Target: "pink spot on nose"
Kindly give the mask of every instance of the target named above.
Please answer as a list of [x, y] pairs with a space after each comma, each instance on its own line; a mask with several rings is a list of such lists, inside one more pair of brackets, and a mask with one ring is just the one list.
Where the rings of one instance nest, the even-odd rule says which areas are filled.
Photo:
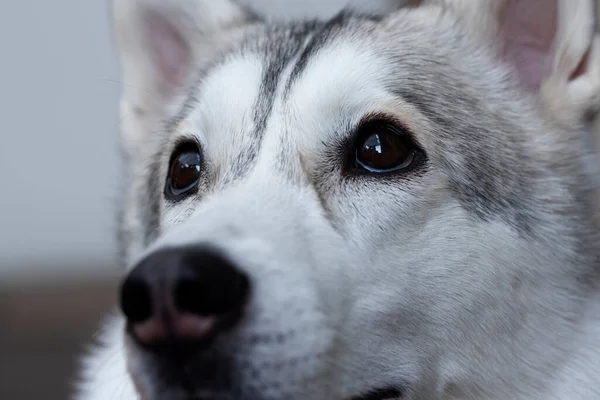
[[157, 318], [153, 318], [144, 322], [138, 323], [133, 326], [133, 331], [134, 335], [141, 343], [150, 345], [151, 344], [166, 340], [167, 336], [167, 331], [164, 323]]
[[154, 317], [149, 320], [133, 325], [133, 333], [138, 340], [143, 344], [150, 345], [162, 342], [170, 339], [196, 341], [201, 341], [209, 337], [212, 331], [215, 327], [215, 317], [210, 317], [198, 316], [186, 313], [175, 313], [175, 315], [168, 315], [162, 318], [158, 317]]
[[210, 317], [197, 316], [192, 314], [182, 313], [173, 322], [173, 327], [175, 335], [179, 338], [183, 339], [200, 341], [206, 339], [214, 329], [216, 320], [214, 317]]

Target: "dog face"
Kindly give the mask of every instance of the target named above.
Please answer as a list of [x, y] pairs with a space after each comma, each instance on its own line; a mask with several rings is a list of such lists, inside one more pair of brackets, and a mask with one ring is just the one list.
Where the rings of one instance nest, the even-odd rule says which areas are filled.
[[122, 220], [123, 257], [130, 270], [122, 291], [122, 307], [128, 321], [125, 333], [129, 371], [143, 399], [352, 399], [434, 398], [444, 393], [455, 396], [514, 397], [514, 393], [532, 394], [553, 377], [555, 364], [568, 351], [571, 320], [578, 318], [580, 301], [589, 291], [598, 236], [590, 216], [591, 160], [582, 160], [581, 149], [593, 130], [588, 122], [598, 82], [598, 43], [592, 40], [591, 3], [558, 2], [538, 13], [539, 1], [470, 3], [461, 0], [415, 4], [382, 14], [345, 12], [328, 21], [278, 24], [266, 22], [230, 1], [179, 0], [175, 1], [129, 0], [114, 3], [115, 25], [125, 83], [122, 101], [123, 141], [130, 174]]

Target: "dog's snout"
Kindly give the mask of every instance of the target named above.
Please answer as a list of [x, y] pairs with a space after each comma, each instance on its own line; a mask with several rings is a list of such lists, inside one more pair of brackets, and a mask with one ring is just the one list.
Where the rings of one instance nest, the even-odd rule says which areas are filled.
[[235, 325], [241, 317], [250, 292], [250, 281], [247, 275], [225, 256], [211, 249], [191, 247], [160, 250], [147, 257], [134, 268], [123, 283], [121, 290], [121, 309], [127, 319], [130, 333], [137, 341], [146, 346], [158, 348], [167, 343], [201, 345], [208, 342], [217, 335]]

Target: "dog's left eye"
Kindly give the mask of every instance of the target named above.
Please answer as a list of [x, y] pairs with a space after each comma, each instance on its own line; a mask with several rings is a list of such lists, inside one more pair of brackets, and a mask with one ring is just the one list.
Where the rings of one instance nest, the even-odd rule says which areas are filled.
[[357, 138], [354, 149], [354, 160], [355, 168], [361, 169], [374, 173], [383, 173], [399, 171], [411, 166], [416, 156], [416, 147], [410, 139], [408, 134], [401, 128], [389, 123], [378, 121], [373, 121], [365, 124], [359, 128]]
[[170, 166], [165, 189], [165, 196], [171, 199], [176, 199], [197, 189], [201, 173], [201, 157], [200, 152], [197, 146], [192, 144], [186, 144], [178, 147], [171, 158]]

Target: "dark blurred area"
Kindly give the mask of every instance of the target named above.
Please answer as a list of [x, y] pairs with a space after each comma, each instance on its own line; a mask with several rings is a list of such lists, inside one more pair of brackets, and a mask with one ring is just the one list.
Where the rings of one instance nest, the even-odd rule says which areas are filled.
[[0, 332], [0, 399], [13, 400], [27, 399], [64, 400], [72, 392], [79, 355], [90, 345], [91, 339], [99, 327], [104, 314], [111, 310], [116, 298], [115, 294], [116, 282], [110, 279], [105, 279], [98, 281], [84, 281], [60, 283], [21, 283], [13, 285], [0, 285], [0, 318], [2, 325]]

